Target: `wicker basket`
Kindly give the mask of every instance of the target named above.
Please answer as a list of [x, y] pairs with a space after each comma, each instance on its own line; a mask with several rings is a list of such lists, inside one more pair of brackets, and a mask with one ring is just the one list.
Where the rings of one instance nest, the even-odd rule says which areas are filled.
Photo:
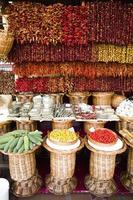
[[86, 176], [85, 181], [85, 185], [86, 187], [90, 192], [91, 193], [99, 197], [106, 197], [110, 196], [116, 191], [116, 187], [114, 182], [113, 179], [115, 167], [115, 162], [116, 154], [119, 154], [125, 151], [126, 149], [126, 145], [124, 144], [123, 148], [119, 150], [111, 152], [99, 151], [98, 151], [89, 145], [87, 139], [85, 139], [85, 144], [87, 148], [91, 151], [90, 162], [89, 169], [90, 173], [89, 176]]
[[0, 123], [0, 135], [4, 135], [3, 134], [8, 132], [11, 131], [11, 121], [7, 121], [7, 122]]
[[72, 177], [74, 173], [75, 167], [76, 155], [75, 153], [69, 154], [64, 155], [66, 154], [61, 155], [63, 154], [61, 154], [51, 153], [50, 158], [51, 174], [52, 176], [57, 178], [58, 179], [67, 179]]
[[0, 59], [5, 59], [12, 47], [14, 40], [13, 34], [9, 33], [8, 30], [8, 26], [7, 17], [8, 16], [4, 15], [2, 17], [5, 21], [6, 25], [4, 25], [4, 30], [1, 30], [0, 28]]
[[[37, 192], [40, 187], [41, 183], [41, 180], [36, 171], [36, 167], [35, 152], [39, 147], [40, 146], [35, 146], [34, 149], [27, 152], [21, 154], [17, 153], [6, 153], [2, 151], [0, 151], [4, 154], [9, 156], [9, 167], [10, 175], [14, 182], [13, 181], [12, 188], [12, 192], [17, 196], [23, 197], [27, 196], [31, 196], [36, 192]], [[31, 188], [32, 187], [34, 188]]]
[[91, 152], [90, 161], [90, 176], [91, 176], [96, 179], [99, 180], [109, 180], [113, 178], [115, 166], [115, 155], [98, 154], [97, 154], [93, 152]]
[[34, 95], [32, 94], [18, 94], [20, 95], [16, 95], [16, 99], [17, 98], [19, 102], [23, 103], [32, 102]]
[[72, 120], [61, 120], [55, 121], [56, 120], [52, 121], [52, 129], [68, 129], [72, 127], [73, 125], [73, 124]]
[[69, 193], [71, 193], [75, 188], [77, 184], [77, 182], [75, 178], [73, 176], [75, 168], [76, 154], [77, 150], [78, 151], [84, 146], [83, 141], [82, 139], [79, 147], [72, 150], [66, 151], [61, 151], [50, 148], [46, 143], [46, 138], [45, 138], [44, 142], [44, 146], [49, 152], [50, 150], [50, 175], [46, 178], [45, 182], [46, 186], [50, 192], [59, 195], [63, 195]]
[[123, 129], [127, 129], [128, 131], [133, 132], [133, 118], [131, 118], [119, 116], [120, 118], [120, 122], [119, 120], [118, 125], [117, 129], [118, 127], [118, 132]]
[[69, 96], [70, 102], [70, 103], [76, 105], [80, 103], [86, 103], [87, 105], [88, 99], [88, 98], [91, 94], [88, 92], [75, 92], [67, 94], [68, 98]]
[[88, 133], [90, 128], [94, 127], [95, 129], [100, 128], [104, 128], [105, 122], [101, 121], [91, 122], [93, 121], [89, 122], [90, 121], [86, 122], [88, 121], [84, 122], [84, 130], [87, 134]]
[[60, 94], [51, 94], [51, 97], [52, 95], [55, 99], [55, 104], [58, 105], [62, 104], [63, 102], [63, 98], [64, 94], [62, 93], [58, 93]]
[[32, 177], [27, 180], [21, 181], [22, 182], [14, 181], [12, 185], [11, 190], [14, 195], [18, 197], [27, 197], [32, 196], [37, 193], [40, 188], [41, 188], [42, 184], [42, 180], [40, 176], [39, 176], [37, 172], [32, 176]]
[[36, 168], [35, 154], [33, 153], [28, 153], [23, 155], [19, 154], [9, 155], [9, 165], [11, 178], [16, 181], [22, 182], [20, 181], [26, 180], [30, 178], [35, 174]]
[[111, 105], [111, 101], [112, 95], [115, 93], [111, 92], [93, 92], [92, 97], [93, 95], [93, 105]]
[[125, 188], [130, 191], [133, 192], [133, 144], [131, 144], [126, 140], [125, 140], [127, 144], [129, 147], [128, 157], [127, 168], [127, 172], [124, 172], [121, 177], [121, 181]]
[[114, 94], [112, 97], [111, 103], [112, 107], [117, 108], [121, 102], [125, 99], [127, 98], [123, 95]]
[[33, 131], [37, 130], [37, 122], [35, 121], [30, 121], [32, 120], [28, 121], [16, 121], [16, 126], [17, 130], [22, 130]]

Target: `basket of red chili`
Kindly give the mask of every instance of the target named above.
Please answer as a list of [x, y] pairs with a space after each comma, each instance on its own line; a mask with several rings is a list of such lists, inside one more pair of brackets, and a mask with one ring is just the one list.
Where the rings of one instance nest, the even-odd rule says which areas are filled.
[[106, 128], [100, 128], [93, 131], [94, 132], [89, 132], [87, 136], [88, 136], [89, 141], [97, 145], [110, 146], [116, 143], [118, 138], [117, 134], [111, 130], [110, 130]]

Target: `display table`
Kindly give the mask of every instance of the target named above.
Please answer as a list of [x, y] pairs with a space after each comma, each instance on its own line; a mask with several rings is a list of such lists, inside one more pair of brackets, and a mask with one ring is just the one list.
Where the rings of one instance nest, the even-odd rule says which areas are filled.
[[128, 140], [124, 139], [126, 143], [128, 146], [129, 150], [128, 155], [127, 170], [127, 171], [123, 173], [121, 177], [121, 181], [125, 188], [132, 192], [133, 192], [133, 143], [132, 145], [129, 141], [128, 143]]
[[36, 146], [33, 150], [27, 151], [29, 152], [19, 154], [17, 153], [6, 153], [2, 151], [1, 152], [9, 157], [9, 169], [11, 177], [13, 180], [13, 182], [11, 188], [12, 192], [15, 196], [22, 197], [26, 197], [31, 196], [36, 193], [40, 188], [42, 184], [42, 182], [41, 178], [38, 174], [36, 168], [35, 151], [40, 147]]
[[80, 139], [80, 144], [78, 147], [71, 150], [58, 150], [54, 149], [49, 146], [48, 146], [46, 141], [47, 137], [46, 136], [44, 142], [43, 146], [50, 152], [50, 175], [47, 176], [45, 180], [46, 187], [48, 188], [49, 192], [53, 193], [57, 195], [63, 195], [69, 193], [70, 193], [75, 189], [77, 185], [77, 181], [75, 177], [73, 177], [73, 176], [75, 169], [76, 156], [76, 152], [82, 149], [84, 145], [84, 143], [82, 139]]
[[123, 153], [126, 149], [126, 144], [124, 143], [122, 148], [118, 150], [113, 151], [103, 151], [97, 150], [90, 146], [86, 137], [85, 140], [85, 144], [87, 148], [91, 151], [89, 165], [89, 175], [85, 177], [85, 186], [89, 191], [91, 193], [99, 197], [106, 197], [111, 196], [115, 191], [116, 193], [116, 188], [115, 183], [113, 179], [115, 167], [115, 163], [116, 155], [119, 154]]

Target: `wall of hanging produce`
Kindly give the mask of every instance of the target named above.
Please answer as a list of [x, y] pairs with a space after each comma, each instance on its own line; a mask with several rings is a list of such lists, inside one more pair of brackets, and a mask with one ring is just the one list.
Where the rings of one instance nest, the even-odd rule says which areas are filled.
[[127, 63], [132, 64], [133, 62], [133, 45], [127, 46], [122, 46], [107, 44], [98, 44], [94, 43], [93, 45], [89, 42], [87, 46], [83, 45], [80, 45], [70, 46], [58, 44], [56, 45], [44, 45], [39, 43], [31, 42], [33, 43], [18, 44], [14, 43], [14, 45], [11, 51], [8, 56], [9, 60], [12, 62], [18, 63], [25, 62], [57, 62], [74, 61], [95, 62], [100, 62], [98, 61], [105, 62], [110, 62]]
[[84, 6], [65, 6], [61, 4], [57, 4], [46, 6], [42, 4], [38, 4], [22, 2], [15, 3], [10, 5], [7, 9], [9, 15], [8, 19], [11, 33], [12, 31], [17, 42], [21, 44], [25, 42], [29, 43], [34, 42], [45, 44], [47, 45], [51, 43], [55, 44], [59, 43], [64, 44], [71, 46], [80, 44], [81, 45], [88, 45], [88, 42], [108, 43], [120, 45], [127, 45], [133, 43], [132, 33], [133, 35], [133, 25], [132, 18], [133, 20], [132, 4], [123, 4], [119, 1], [114, 1], [102, 2], [94, 1], [96, 2], [91, 2]]
[[16, 80], [16, 91], [19, 92], [24, 92], [43, 93], [53, 93], [66, 92], [78, 91], [76, 92], [85, 91], [111, 91], [119, 92], [123, 91], [128, 92], [132, 92], [133, 80], [133, 78], [132, 77], [127, 79], [126, 77], [116, 77], [118, 78], [110, 77], [104, 77], [92, 79], [83, 77], [70, 77], [66, 78], [62, 77], [45, 77], [39, 78], [41, 77], [35, 78], [29, 78], [25, 77], [27, 78], [20, 78]]
[[82, 62], [61, 62], [57, 63], [53, 62], [47, 62], [45, 63], [41, 62], [37, 63], [38, 62], [29, 63], [31, 62], [27, 63], [15, 64], [13, 68], [13, 71], [17, 76], [22, 77], [35, 77], [54, 76], [65, 76], [63, 77], [70, 76], [68, 77], [73, 76], [77, 77], [80, 76], [88, 78], [96, 78], [105, 76], [118, 77], [133, 77], [133, 65], [129, 64], [108, 63], [95, 62], [97, 63], [86, 62], [88, 63]]
[[124, 4], [119, 1], [114, 1], [102, 2], [94, 1], [81, 6], [67, 6], [60, 4], [54, 4], [49, 6], [28, 2], [16, 2], [10, 5], [6, 9], [7, 14], [8, 12], [9, 31], [14, 34], [15, 41], [11, 51], [8, 57], [10, 62], [14, 62], [14, 72], [18, 77], [16, 84], [16, 92], [27, 92], [31, 91], [37, 93], [63, 92], [74, 91], [108, 91], [112, 90], [117, 91], [123, 91], [132, 92], [132, 80], [133, 74], [132, 70], [133, 64], [133, 12], [132, 13], [133, 4], [131, 3]]

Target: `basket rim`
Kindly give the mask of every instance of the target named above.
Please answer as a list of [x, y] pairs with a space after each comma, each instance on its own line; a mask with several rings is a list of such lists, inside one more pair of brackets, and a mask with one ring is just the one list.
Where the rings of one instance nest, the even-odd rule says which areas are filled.
[[54, 149], [48, 146], [46, 142], [46, 139], [49, 137], [45, 136], [44, 141], [42, 146], [48, 150], [49, 152], [59, 154], [63, 154], [61, 155], [66, 154], [70, 154], [75, 153], [80, 150], [84, 147], [84, 139], [81, 137], [79, 137], [80, 142], [80, 146], [74, 149], [70, 150], [60, 150], [62, 151]]
[[133, 117], [129, 117], [120, 115], [117, 114], [118, 117], [122, 120], [129, 122], [133, 122]]
[[123, 138], [123, 139], [127, 145], [131, 147], [132, 148], [133, 148], [133, 144], [132, 144], [125, 138]]
[[7, 151], [7, 153], [2, 150], [0, 150], [0, 152], [4, 154], [4, 155], [15, 156], [19, 156], [23, 155], [30, 154], [37, 150], [41, 145], [38, 145], [33, 148], [33, 149], [26, 152], [20, 153], [8, 153]]
[[93, 91], [92, 96], [107, 96], [114, 95], [114, 92], [94, 92]]
[[90, 92], [71, 92], [65, 95], [69, 97], [74, 96], [80, 96], [84, 97], [89, 96], [87, 97], [91, 96], [92, 93]]
[[114, 155], [120, 154], [124, 152], [127, 148], [127, 146], [125, 142], [124, 141], [125, 140], [121, 140], [123, 139], [121, 137], [117, 137], [122, 141], [123, 141], [123, 143], [123, 147], [120, 149], [116, 151], [117, 150], [113, 151], [105, 151], [97, 150], [91, 146], [89, 145], [87, 136], [84, 137], [85, 146], [91, 151], [98, 154], [111, 155], [113, 156]]

